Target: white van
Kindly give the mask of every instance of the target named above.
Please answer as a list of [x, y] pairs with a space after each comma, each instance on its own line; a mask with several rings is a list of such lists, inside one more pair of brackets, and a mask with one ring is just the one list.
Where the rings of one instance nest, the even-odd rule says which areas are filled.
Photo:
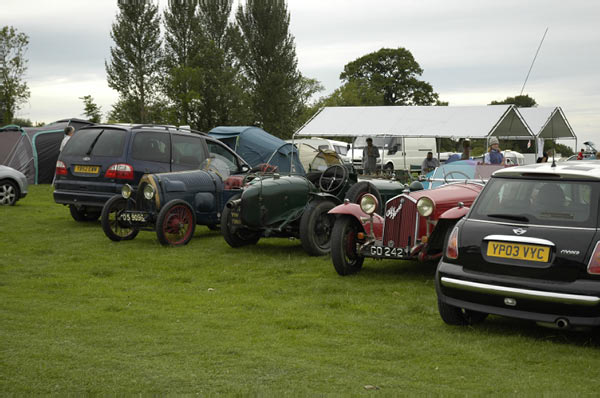
[[[294, 139], [293, 143], [298, 145], [303, 144], [308, 145], [314, 148], [323, 150], [327, 149], [335, 151], [337, 153], [344, 163], [350, 163], [350, 158], [348, 154], [349, 150], [350, 144], [346, 142], [321, 138], [312, 137], [310, 138]], [[292, 142], [290, 139], [285, 142]]]
[[[377, 160], [378, 167], [390, 172], [397, 170], [414, 170], [419, 169], [428, 152], [432, 152], [434, 158], [437, 158], [437, 152], [436, 139], [433, 137], [422, 138], [404, 137], [371, 137], [373, 140], [373, 145], [379, 149], [380, 156]], [[364, 147], [366, 147], [366, 140], [368, 137], [358, 137], [354, 142], [351, 155], [355, 168], [359, 169], [363, 169], [362, 156]]]

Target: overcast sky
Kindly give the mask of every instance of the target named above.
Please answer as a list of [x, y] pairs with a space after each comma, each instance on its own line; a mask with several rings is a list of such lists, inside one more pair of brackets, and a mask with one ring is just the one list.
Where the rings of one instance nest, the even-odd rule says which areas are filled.
[[[481, 105], [519, 94], [534, 55], [546, 28], [548, 32], [524, 92], [535, 98], [540, 106], [561, 106], [581, 142], [595, 139], [600, 120], [600, 2], [586, 0], [504, 1], [471, 0], [287, 0], [291, 17], [291, 32], [295, 38], [300, 71], [306, 76], [318, 79], [326, 89], [324, 96], [340, 86], [339, 75], [346, 63], [383, 47], [406, 47], [424, 70], [423, 76], [450, 106]], [[110, 31], [117, 9], [115, 0], [0, 0], [0, 26], [12, 25], [31, 38], [28, 52], [29, 68], [26, 78], [31, 90], [31, 99], [18, 113], [18, 117], [47, 122], [69, 117], [81, 117], [83, 105], [79, 97], [90, 94], [106, 113], [118, 95], [107, 86], [104, 62], [109, 59]], [[160, 0], [161, 8], [167, 4], [167, 0]]]

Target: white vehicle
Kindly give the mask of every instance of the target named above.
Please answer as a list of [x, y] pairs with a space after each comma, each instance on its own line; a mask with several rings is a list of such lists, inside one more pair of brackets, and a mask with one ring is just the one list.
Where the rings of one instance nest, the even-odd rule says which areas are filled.
[[[434, 158], [437, 158], [436, 139], [433, 137], [422, 138], [392, 137], [371, 137], [373, 140], [373, 145], [379, 149], [380, 156], [377, 160], [378, 168], [382, 168], [386, 171], [419, 169], [428, 152], [432, 152]], [[366, 140], [368, 137], [358, 137], [353, 144], [352, 153], [352, 158], [355, 168], [359, 169], [363, 168], [362, 156], [364, 147], [366, 147]]]
[[[314, 148], [323, 150], [327, 149], [335, 151], [337, 153], [344, 163], [350, 163], [350, 158], [348, 154], [350, 146], [350, 144], [346, 142], [340, 141], [321, 138], [312, 137], [310, 138], [293, 140], [293, 143], [297, 145], [304, 144], [308, 145]], [[287, 142], [292, 142], [292, 140], [287, 140]]]

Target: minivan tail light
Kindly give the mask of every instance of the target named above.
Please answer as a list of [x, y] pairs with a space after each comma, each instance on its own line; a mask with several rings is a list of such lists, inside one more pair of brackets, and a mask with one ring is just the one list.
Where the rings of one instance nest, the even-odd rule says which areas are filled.
[[114, 164], [109, 167], [105, 174], [105, 178], [117, 179], [134, 180], [134, 171], [132, 166], [128, 164], [122, 163]]
[[448, 241], [446, 251], [446, 257], [450, 259], [457, 259], [458, 257], [458, 231], [459, 231], [458, 227], [454, 227], [448, 239]]
[[598, 242], [597, 242], [591, 257], [590, 258], [587, 268], [587, 271], [589, 274], [600, 275], [600, 241]]
[[63, 161], [57, 160], [56, 165], [55, 175], [67, 175], [67, 169], [65, 164]]

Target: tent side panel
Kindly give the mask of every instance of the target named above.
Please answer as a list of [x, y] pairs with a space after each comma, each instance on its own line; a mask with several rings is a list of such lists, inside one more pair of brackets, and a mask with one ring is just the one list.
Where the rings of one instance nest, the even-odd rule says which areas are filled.
[[62, 130], [57, 132], [46, 132], [35, 135], [34, 144], [37, 154], [37, 184], [44, 183], [51, 183], [53, 179], [57, 161], [60, 151], [60, 144], [64, 136]]

